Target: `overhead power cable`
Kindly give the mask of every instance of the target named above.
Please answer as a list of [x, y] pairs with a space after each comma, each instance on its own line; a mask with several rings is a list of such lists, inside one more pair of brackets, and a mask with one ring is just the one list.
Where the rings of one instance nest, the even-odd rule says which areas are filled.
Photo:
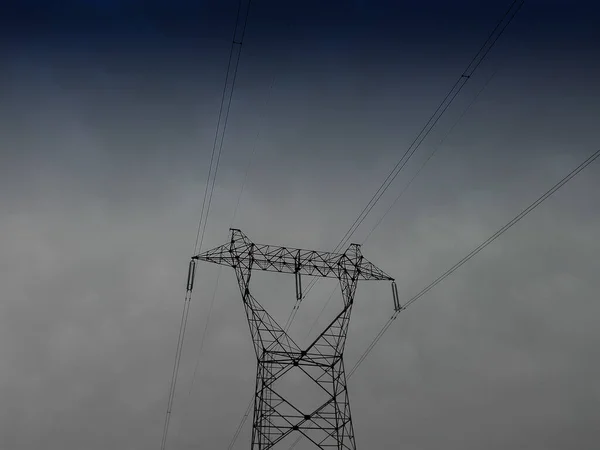
[[[209, 168], [209, 176], [207, 180], [207, 189], [204, 196], [201, 214], [201, 218], [196, 239], [194, 254], [197, 254], [201, 250], [207, 223], [207, 219], [210, 209], [217, 174], [224, 141], [237, 75], [250, 8], [252, 0], [248, 0], [247, 6], [241, 29], [241, 34], [238, 39], [238, 26], [242, 11], [244, 0], [239, 0], [234, 32], [231, 44], [226, 77], [223, 89], [218, 119]], [[223, 109], [227, 95], [229, 93], [226, 107], [225, 114], [223, 119]], [[210, 176], [215, 158], [216, 151], [216, 161], [211, 182]], [[203, 214], [205, 219], [200, 234], [200, 226]], [[232, 79], [230, 89], [228, 90], [230, 75]], [[222, 131], [220, 126], [222, 119], [223, 123]], [[231, 70], [232, 63], [234, 67], [232, 72]], [[209, 181], [210, 183], [210, 190], [208, 190]], [[207, 202], [207, 192], [209, 193]], [[237, 52], [237, 56], [233, 55]]]
[[[403, 155], [393, 168], [379, 188], [355, 220], [333, 251], [338, 253], [345, 246], [402, 170], [438, 122], [473, 75], [524, 4], [525, 0], [514, 0], [488, 37], [484, 43], [426, 123], [417, 136], [411, 143]], [[302, 301], [320, 279], [316, 278], [310, 282], [301, 298], [297, 299], [286, 322], [285, 331], [289, 330], [296, 316]], [[415, 179], [432, 157], [428, 157], [409, 184]], [[394, 315], [384, 327], [383, 334], [395, 318]], [[301, 435], [292, 445], [290, 449], [294, 448], [302, 438]], [[382, 219], [374, 226], [379, 226]], [[333, 297], [333, 291], [328, 301]], [[320, 314], [325, 310], [325, 305]], [[384, 216], [390, 211], [388, 209]], [[380, 340], [380, 336], [375, 339]]]
[[[478, 68], [524, 4], [524, 0], [514, 0], [478, 51], [434, 112], [387, 177], [338, 244], [333, 251], [338, 252], [344, 247], [357, 229], [362, 223], [420, 146]], [[310, 282], [301, 298], [297, 300], [284, 326], [284, 331], [288, 332], [295, 318], [302, 300], [312, 289], [319, 279], [315, 278]], [[403, 193], [419, 174], [433, 156], [432, 153], [393, 203], [392, 208]], [[238, 429], [242, 427], [248, 415], [244, 415]], [[375, 228], [383, 221], [382, 217], [374, 227]], [[231, 448], [235, 442], [238, 432], [232, 441]], [[328, 304], [333, 296], [334, 290], [329, 297]], [[326, 303], [319, 315], [323, 313], [327, 305]], [[369, 237], [373, 230], [371, 230], [365, 240]], [[466, 109], [459, 119], [466, 114]], [[384, 213], [384, 217], [388, 214], [389, 210]], [[316, 325], [315, 322], [310, 330]], [[253, 405], [251, 401], [249, 408]]]
[[[244, 38], [251, 0], [248, 0], [248, 6], [242, 23], [241, 34], [238, 40], [238, 28], [242, 14], [242, 7], [245, 0], [239, 0], [233, 36], [229, 56], [225, 81], [222, 93], [217, 124], [208, 173], [196, 238], [194, 246], [194, 255], [201, 249], [206, 229], [223, 145], [235, 84], [241, 52], [241, 48]], [[187, 286], [175, 358], [170, 385], [166, 412], [161, 443], [161, 450], [165, 450], [167, 441], [181, 358], [188, 318], [195, 273], [194, 261], [191, 261], [188, 276]], [[229, 100], [225, 100], [229, 90]], [[231, 80], [231, 87], [228, 89]], [[221, 131], [221, 121], [223, 126]]]
[[[200, 345], [190, 387], [187, 398], [190, 399], [199, 366], [200, 358], [206, 336], [209, 323], [215, 300], [221, 274], [222, 266], [219, 266], [218, 270], [216, 283], [211, 300], [209, 309], [203, 333], [200, 341]], [[232, 218], [229, 226], [230, 230], [234, 224], [238, 209], [241, 203], [241, 199], [246, 186], [249, 173], [251, 167], [256, 153], [257, 144], [260, 134], [260, 127], [255, 137], [254, 144], [246, 167], [242, 185], [240, 189]], [[269, 102], [271, 93], [274, 83], [275, 78], [273, 76], [269, 89], [265, 106], [267, 106]], [[241, 426], [237, 429], [230, 447], [234, 445], [241, 430]], [[250, 403], [250, 408], [251, 410], [252, 403]], [[248, 413], [247, 411], [245, 417], [247, 417]]]
[[[421, 145], [479, 67], [524, 4], [524, 0], [514, 0], [489, 35], [477, 52], [433, 113], [380, 186], [355, 220], [332, 252], [338, 252], [346, 246], [353, 235], [385, 193]], [[302, 300], [312, 289], [320, 278], [314, 278], [308, 285], [302, 298], [297, 299], [283, 329], [288, 331], [294, 320]], [[428, 158], [423, 166], [429, 162]]]
[[188, 279], [188, 288], [185, 297], [179, 333], [174, 365], [172, 373], [168, 398], [168, 402], [163, 429], [163, 433], [161, 443], [161, 450], [165, 450], [173, 403], [181, 356], [183, 339], [184, 339], [186, 326], [189, 313], [189, 307], [191, 296], [191, 291], [189, 288], [189, 276]]
[[228, 450], [232, 450], [239, 436], [244, 425], [252, 410], [253, 410], [254, 397], [253, 395], [239, 425], [238, 426], [234, 435], [227, 449]]
[[481, 88], [471, 100], [467, 106], [462, 112], [457, 119], [443, 136], [412, 177], [404, 186], [392, 203], [367, 234], [361, 243], [361, 246], [365, 244], [372, 234], [381, 224], [387, 215], [388, 215], [415, 180], [421, 173], [425, 167], [437, 153], [441, 148], [442, 145], [462, 120], [484, 91], [488, 86], [497, 73], [494, 71]]
[[[491, 76], [486, 81], [482, 87], [472, 99], [457, 119], [440, 140], [411, 179], [407, 182], [394, 201], [371, 229], [360, 245], [364, 245], [384, 219], [394, 207], [422, 171], [426, 165], [435, 155], [440, 149], [444, 142], [464, 117], [490, 83], [496, 74], [494, 71]], [[336, 285], [311, 326], [307, 334], [306, 339], [308, 338], [332, 299], [335, 291], [340, 287]]]
[[[222, 266], [218, 267], [217, 278], [215, 288], [213, 292], [207, 317], [201, 340], [197, 358], [187, 399], [190, 399], [199, 366], [201, 354], [206, 336], [209, 323], [214, 304], [221, 274]], [[249, 173], [253, 163], [257, 148], [257, 144], [260, 136], [261, 127], [260, 126], [255, 136], [253, 147], [247, 163], [243, 180], [234, 210], [233, 216], [229, 225], [229, 230], [233, 227], [241, 201], [247, 182]], [[232, 440], [229, 449], [233, 447], [240, 433], [244, 422], [252, 408], [252, 402], [251, 402], [242, 422], [236, 431]], [[273, 77], [269, 86], [265, 107], [267, 107], [269, 103], [273, 86], [275, 81], [275, 77]]]
[[[393, 323], [400, 313], [422, 297], [481, 251], [536, 208], [547, 199], [592, 163], [600, 157], [600, 148], [591, 155], [551, 188], [516, 216], [449, 269], [405, 303], [398, 311], [395, 311], [375, 337], [347, 375], [348, 380], [356, 371]], [[303, 439], [300, 435], [292, 444], [289, 448], [291, 450]]]
[[[247, 182], [252, 165], [256, 154], [258, 143], [264, 123], [261, 123], [258, 128], [257, 132], [254, 139], [253, 145], [248, 161], [245, 171], [243, 180], [242, 185], [240, 191], [238, 195], [237, 201], [231, 221], [230, 228], [234, 225], [237, 214], [241, 201]], [[276, 77], [275, 78], [275, 74], [271, 79], [268, 89], [268, 91], [264, 107], [265, 107], [265, 111], [269, 105]], [[264, 114], [262, 117], [262, 122], [264, 122], [265, 116]]]
[[393, 314], [360, 357], [349, 373], [349, 378], [355, 372], [382, 337], [400, 312], [404, 310], [414, 303], [447, 278], [509, 229], [526, 216], [586, 168], [598, 158], [600, 157], [600, 149], [592, 154], [551, 188], [492, 235], [475, 248], [468, 254], [460, 260], [409, 300], [397, 311]]
[[[256, 152], [258, 139], [259, 139], [262, 126], [261, 126], [256, 134], [252, 151], [246, 169], [241, 191], [238, 196], [237, 202], [232, 219], [229, 229], [233, 226], [236, 217], [237, 211], [240, 205], [244, 189], [247, 182], [248, 175]], [[252, 410], [254, 399], [253, 395], [248, 406], [232, 438], [228, 447], [228, 450], [234, 449], [233, 448], [249, 415]], [[268, 106], [271, 96], [276, 77], [274, 75], [270, 82], [265, 108]], [[222, 266], [219, 266], [219, 274], [221, 269]]]
[[446, 111], [464, 87], [504, 32], [524, 3], [524, 0], [514, 0], [502, 18], [495, 27], [479, 50], [459, 77], [453, 86], [434, 112], [428, 121], [397, 163], [368, 203], [348, 230], [338, 245], [338, 249], [343, 248], [347, 243], [351, 237], [399, 174]]
[[[215, 284], [205, 323], [199, 345], [197, 357], [190, 385], [182, 410], [186, 413], [194, 386], [199, 366], [200, 360], [204, 345], [215, 301], [216, 295], [218, 289], [221, 272], [221, 267], [219, 267]], [[180, 447], [180, 441], [183, 424], [183, 420], [178, 430], [175, 442], [175, 447]]]

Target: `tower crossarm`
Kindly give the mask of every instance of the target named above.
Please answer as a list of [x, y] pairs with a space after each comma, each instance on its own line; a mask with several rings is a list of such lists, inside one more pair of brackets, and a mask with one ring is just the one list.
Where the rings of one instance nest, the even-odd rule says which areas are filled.
[[252, 243], [241, 231], [233, 229], [231, 235], [231, 242], [201, 253], [193, 257], [195, 259], [232, 267], [241, 266], [248, 268], [281, 273], [301, 274], [310, 276], [336, 278], [346, 275], [355, 276], [362, 280], [392, 280], [394, 279], [363, 257], [357, 244], [352, 244], [345, 253], [326, 252]]

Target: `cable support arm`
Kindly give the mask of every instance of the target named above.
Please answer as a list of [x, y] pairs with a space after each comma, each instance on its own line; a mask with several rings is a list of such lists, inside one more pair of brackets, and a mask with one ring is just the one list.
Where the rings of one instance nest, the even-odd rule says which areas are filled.
[[194, 256], [193, 259], [200, 260], [230, 267], [242, 267], [258, 269], [265, 271], [303, 275], [328, 278], [339, 278], [347, 274], [357, 273], [359, 280], [384, 280], [393, 281], [393, 278], [364, 258], [360, 252], [360, 247], [353, 243], [345, 253], [326, 252], [252, 243], [241, 231], [233, 229], [230, 243], [222, 245]]

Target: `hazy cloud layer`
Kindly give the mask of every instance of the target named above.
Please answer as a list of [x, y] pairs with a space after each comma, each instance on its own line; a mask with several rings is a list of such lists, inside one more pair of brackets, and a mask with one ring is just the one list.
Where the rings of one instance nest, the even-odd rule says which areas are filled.
[[[195, 13], [204, 26], [192, 33], [189, 8], [175, 5], [168, 16], [157, 3], [137, 22], [107, 1], [96, 6], [120, 18], [112, 36], [101, 19], [93, 32], [85, 33], [90, 7], [67, 17], [63, 35], [57, 32], [60, 14], [49, 15], [46, 31], [24, 37], [37, 14], [13, 11], [12, 41], [3, 43], [0, 77], [0, 400], [2, 449], [145, 449], [159, 446], [184, 292], [187, 261], [192, 251], [219, 105], [235, 4], [204, 3]], [[598, 303], [600, 171], [597, 162], [459, 271], [401, 315], [350, 381], [354, 424], [360, 448], [467, 449], [516, 447], [532, 449], [597, 448], [600, 405]], [[419, 9], [353, 1], [353, 7], [324, 9], [312, 1], [293, 9], [256, 1], [241, 62], [204, 248], [222, 244], [232, 223], [257, 242], [326, 249], [334, 247], [441, 100], [506, 5], [461, 4], [452, 15], [434, 1]], [[363, 247], [364, 255], [396, 279], [405, 302], [549, 188], [598, 147], [600, 70], [593, 8], [531, 1], [352, 240], [361, 242], [429, 154], [440, 149]], [[226, 448], [253, 392], [255, 362], [233, 272], [202, 264], [197, 278], [168, 448]], [[392, 312], [391, 290], [386, 283], [360, 285], [347, 348], [347, 364], [350, 368]], [[254, 291], [283, 323], [294, 302], [293, 278], [257, 275]], [[305, 302], [291, 331], [301, 343], [334, 285], [320, 282]], [[199, 345], [214, 292], [215, 302], [198, 366]], [[231, 220], [253, 148], [254, 152], [236, 219]], [[448, 131], [488, 80], [489, 84], [449, 135]], [[249, 421], [235, 448], [248, 447]], [[329, 307], [320, 324], [335, 312]]]

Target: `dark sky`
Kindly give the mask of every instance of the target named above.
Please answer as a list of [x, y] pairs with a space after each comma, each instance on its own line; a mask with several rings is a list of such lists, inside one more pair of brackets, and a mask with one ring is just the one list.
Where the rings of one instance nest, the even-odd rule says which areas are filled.
[[[198, 2], [19, 1], [0, 6], [0, 432], [4, 448], [14, 450], [159, 449], [184, 292], [188, 258], [192, 252], [214, 136], [237, 1]], [[507, 1], [466, 2], [303, 1], [295, 3], [253, 0], [203, 249], [224, 243], [232, 223], [258, 242], [318, 249], [333, 248], [428, 119], [509, 5]], [[349, 383], [357, 442], [362, 449], [597, 449], [600, 407], [599, 318], [600, 172], [597, 162], [450, 278], [402, 314]], [[546, 191], [600, 145], [600, 8], [592, 2], [527, 1], [498, 43], [352, 240], [362, 241], [429, 154], [437, 153], [363, 246], [364, 256], [396, 278], [404, 302]], [[227, 448], [254, 388], [254, 356], [233, 272], [202, 265], [197, 279], [167, 449]], [[347, 350], [347, 367], [352, 365], [392, 313], [390, 286], [370, 284], [359, 287]], [[256, 276], [255, 293], [282, 323], [294, 302], [293, 278]], [[333, 286], [322, 282], [304, 302], [291, 333], [302, 342]], [[199, 346], [214, 292], [215, 300], [202, 351]], [[235, 448], [249, 448], [248, 421]], [[241, 206], [233, 213], [246, 174]], [[336, 312], [329, 307], [319, 324]]]

